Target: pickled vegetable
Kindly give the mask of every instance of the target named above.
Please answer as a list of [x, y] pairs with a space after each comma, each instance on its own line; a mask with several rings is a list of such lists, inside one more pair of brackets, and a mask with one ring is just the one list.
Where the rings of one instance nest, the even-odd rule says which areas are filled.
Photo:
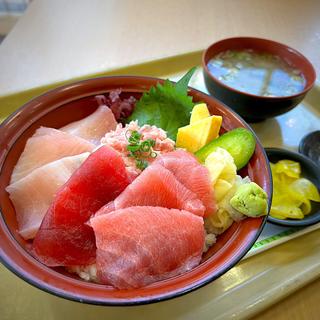
[[219, 147], [226, 149], [232, 156], [238, 170], [242, 168], [247, 164], [254, 152], [255, 148], [255, 138], [252, 132], [244, 128], [237, 128], [228, 132], [213, 140], [195, 153], [200, 162], [205, 162], [206, 158], [214, 151]]
[[307, 215], [311, 213], [312, 208], [311, 201], [320, 202], [320, 196], [317, 188], [310, 180], [301, 177], [301, 168], [299, 163], [291, 160], [281, 160], [275, 164], [271, 163], [271, 168], [273, 179], [273, 197], [270, 215], [279, 219], [303, 219]]
[[228, 151], [222, 148], [218, 147], [205, 159], [205, 165], [209, 170], [212, 186], [215, 191], [215, 196], [218, 203], [232, 187], [234, 183], [236, 175], [236, 167], [233, 158]]

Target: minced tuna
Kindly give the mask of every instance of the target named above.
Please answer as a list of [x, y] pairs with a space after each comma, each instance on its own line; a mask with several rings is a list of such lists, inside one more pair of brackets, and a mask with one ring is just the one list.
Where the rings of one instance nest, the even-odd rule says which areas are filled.
[[[132, 180], [141, 173], [141, 169], [137, 168], [135, 160], [131, 157], [128, 157], [129, 151], [128, 153], [127, 147], [129, 143], [128, 140], [128, 133], [135, 131], [139, 132], [142, 136], [140, 141], [144, 141], [148, 139], [153, 139], [155, 142], [155, 146], [152, 148], [155, 153], [160, 154], [166, 153], [175, 150], [175, 142], [169, 138], [167, 136], [166, 132], [160, 128], [155, 127], [157, 126], [144, 125], [141, 127], [139, 126], [137, 121], [132, 121], [124, 127], [120, 124], [117, 125], [116, 129], [107, 133], [101, 140], [101, 144], [106, 144], [110, 146], [120, 153], [124, 160], [129, 176]], [[149, 163], [153, 162], [155, 158], [150, 157], [146, 159]]]

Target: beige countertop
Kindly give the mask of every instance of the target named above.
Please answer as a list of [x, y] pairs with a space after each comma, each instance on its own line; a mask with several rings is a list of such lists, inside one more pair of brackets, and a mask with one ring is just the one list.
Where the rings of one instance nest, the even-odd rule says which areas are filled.
[[311, 60], [320, 75], [320, 24], [319, 20], [320, 0], [292, 0], [288, 1], [270, 0], [225, 0], [221, 1], [205, 0], [158, 0], [154, 1], [144, 0], [86, 0], [72, 1], [54, 0], [36, 0], [0, 46], [0, 97], [28, 89], [74, 78], [117, 69], [122, 67], [202, 49], [222, 38], [242, 35], [264, 37], [285, 43], [299, 50]]
[[[320, 1], [274, 0], [226, 0], [222, 1], [160, 0], [153, 1], [141, 0], [80, 0], [76, 1], [50, 0], [35, 0], [13, 30], [0, 46], [0, 116], [1, 114], [1, 98], [12, 94], [19, 95], [23, 91], [77, 78], [113, 72], [115, 75], [121, 68], [203, 49], [216, 40], [233, 36], [258, 36], [282, 42], [295, 48], [307, 56], [320, 74], [320, 21], [319, 17]], [[315, 261], [317, 255], [304, 256], [305, 250], [299, 241], [293, 240], [285, 244], [242, 263], [213, 283], [184, 297], [159, 304], [122, 310], [82, 305], [57, 298], [32, 287], [16, 277], [0, 265], [0, 308], [3, 319], [42, 319], [44, 314], [50, 319], [61, 319], [65, 317], [76, 317], [83, 319], [104, 316], [113, 316], [117, 318], [128, 318], [129, 313], [138, 319], [144, 314], [158, 318], [163, 314], [167, 319], [179, 318], [192, 319], [195, 311], [201, 319], [209, 319], [213, 311], [209, 297], [214, 299], [220, 289], [239, 285], [234, 283], [240, 273], [244, 275], [243, 281], [250, 282], [256, 290], [264, 290], [261, 286], [254, 287], [253, 274], [245, 270], [250, 261], [255, 261], [261, 270], [260, 278], [270, 279], [268, 273], [263, 273], [264, 260], [274, 261], [275, 267], [284, 274], [286, 263], [291, 263], [294, 269]], [[296, 319], [313, 319], [319, 308], [313, 297], [319, 298], [320, 284], [319, 280], [312, 285], [295, 294], [263, 314], [259, 314], [255, 319], [285, 319], [295, 311]], [[217, 309], [225, 312], [233, 304], [227, 296], [221, 296]], [[287, 251], [297, 251], [301, 257], [296, 261], [290, 261], [290, 256], [283, 258]], [[314, 244], [314, 253], [319, 243], [319, 232], [307, 236]], [[252, 312], [248, 309], [234, 315], [233, 318], [245, 318]], [[257, 301], [251, 307], [253, 311], [262, 310], [263, 301]], [[231, 290], [232, 301], [237, 301], [235, 291]], [[286, 286], [279, 284], [279, 297]]]

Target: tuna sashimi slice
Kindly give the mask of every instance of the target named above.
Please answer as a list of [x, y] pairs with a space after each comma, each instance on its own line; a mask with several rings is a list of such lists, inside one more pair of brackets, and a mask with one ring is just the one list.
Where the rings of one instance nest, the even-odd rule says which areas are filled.
[[119, 289], [127, 289], [141, 287], [185, 272], [190, 270], [200, 263], [204, 242], [203, 219], [187, 211], [157, 207], [141, 207], [137, 206], [119, 210], [92, 218], [90, 221], [96, 237], [97, 253], [97, 274], [100, 281], [105, 284], [110, 284]]
[[48, 266], [88, 265], [94, 262], [96, 253], [95, 240], [94, 234], [92, 229], [86, 222], [100, 207], [116, 198], [125, 188], [129, 183], [124, 163], [120, 155], [110, 147], [104, 146], [93, 152], [73, 174], [69, 180], [64, 184], [56, 194], [54, 200], [46, 214], [33, 242], [33, 251], [35, 255], [40, 261]]
[[89, 155], [89, 153], [84, 153], [79, 155], [67, 157], [54, 161], [34, 170], [25, 177], [7, 187], [6, 189], [15, 208], [19, 228], [19, 232], [24, 239], [30, 239], [34, 238], [47, 211], [54, 198], [54, 195], [58, 189], [60, 187], [69, 179], [71, 175], [82, 163]]
[[93, 143], [98, 146], [102, 137], [108, 132], [115, 129], [117, 125], [114, 115], [110, 108], [105, 105], [101, 105], [92, 114], [85, 118], [78, 121], [73, 122], [59, 129], [60, 130], [74, 135], [80, 137]]
[[194, 192], [203, 203], [205, 205], [206, 209], [204, 216], [205, 218], [216, 212], [216, 207], [214, 195], [213, 190], [211, 186], [210, 179], [210, 175], [208, 170], [205, 166], [201, 165], [193, 155], [183, 150], [175, 151], [163, 154], [158, 158], [156, 159], [155, 164], [159, 164], [163, 166], [167, 169], [171, 171], [179, 181], [187, 188], [191, 191]]
[[156, 157], [156, 161], [157, 161], [163, 158], [164, 155], [165, 157], [165, 159], [171, 159], [175, 160], [180, 159], [187, 160], [192, 162], [195, 164], [200, 164], [199, 162], [193, 154], [182, 149], [176, 149], [176, 150], [162, 154], [157, 158]]
[[108, 204], [97, 212], [97, 215], [104, 214], [114, 210], [122, 209], [127, 207], [138, 206], [150, 206], [181, 209], [189, 211], [202, 217], [204, 214], [205, 208], [202, 202], [198, 199], [197, 195], [192, 192], [179, 182], [172, 173], [161, 165], [152, 164], [141, 173], [113, 202]]
[[31, 138], [28, 139], [25, 148], [20, 157], [13, 171], [10, 183], [14, 183], [27, 175], [34, 170], [50, 162], [60, 159], [64, 157], [92, 151], [95, 147], [95, 145], [83, 139], [61, 131], [52, 128], [40, 127]]

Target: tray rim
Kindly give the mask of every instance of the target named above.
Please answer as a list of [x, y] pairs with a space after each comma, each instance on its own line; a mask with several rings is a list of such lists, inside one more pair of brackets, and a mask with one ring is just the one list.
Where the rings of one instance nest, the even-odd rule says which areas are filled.
[[[47, 84], [35, 88], [31, 88], [7, 95], [0, 96], [0, 123], [3, 109], [8, 108], [12, 110], [6, 114], [6, 117], [23, 104], [22, 99], [26, 102], [46, 91], [68, 83], [100, 76], [111, 75], [126, 75], [131, 74], [152, 76], [161, 78], [165, 78], [171, 74], [185, 71], [190, 65], [194, 65], [197, 60], [196, 65], [200, 65], [201, 57], [203, 50], [197, 50], [192, 52], [146, 62], [141, 64], [133, 65], [115, 69], [102, 71], [98, 73], [88, 74], [80, 77], [69, 79], [54, 83]], [[320, 276], [320, 268], [319, 268], [310, 273], [306, 272], [302, 273], [286, 285], [286, 290], [281, 290], [281, 292], [274, 292], [262, 301], [239, 312], [238, 314], [239, 318], [244, 318], [255, 314], [291, 294], [295, 291], [309, 283]], [[320, 104], [316, 102], [320, 93], [320, 79], [317, 78], [315, 86], [304, 99], [304, 103], [310, 105], [317, 110], [320, 110]], [[172, 65], [174, 65], [178, 63], [176, 72], [156, 72], [163, 64], [168, 66], [173, 69]], [[287, 242], [294, 245], [298, 239], [288, 239], [291, 241], [285, 241], [284, 246]], [[309, 233], [314, 234], [320, 235], [320, 230], [315, 230]], [[254, 260], [256, 256], [252, 256], [248, 260]], [[241, 265], [246, 260], [242, 260], [239, 264]], [[187, 61], [178, 61], [184, 58]], [[278, 247], [271, 249], [276, 251]]]

